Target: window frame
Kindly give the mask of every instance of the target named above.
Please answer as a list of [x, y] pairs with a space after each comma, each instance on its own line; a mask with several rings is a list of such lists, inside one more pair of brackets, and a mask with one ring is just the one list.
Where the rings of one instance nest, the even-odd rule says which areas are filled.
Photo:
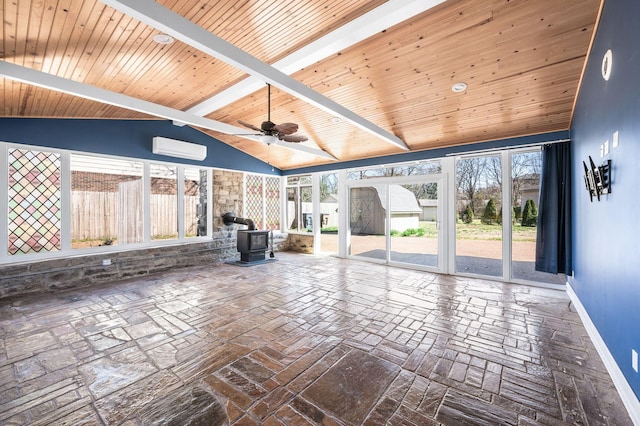
[[[313, 202], [314, 188], [314, 174], [303, 174], [301, 175], [295, 175], [287, 176], [284, 180], [284, 195], [283, 200], [285, 207], [284, 211], [283, 211], [285, 219], [283, 228], [286, 226], [285, 232], [296, 234], [309, 235], [314, 235], [316, 227], [315, 219], [314, 221], [315, 207]], [[296, 229], [289, 229], [289, 189], [294, 189], [297, 194], [299, 200], [295, 207], [298, 219], [297, 225]], [[308, 203], [312, 204], [311, 211], [312, 222], [310, 231], [305, 229], [302, 205], [302, 189], [307, 189], [310, 191]], [[290, 183], [293, 179], [297, 179], [297, 181]], [[301, 223], [304, 225], [301, 227]]]
[[[28, 263], [80, 255], [87, 255], [125, 251], [188, 243], [195, 243], [209, 241], [213, 235], [212, 228], [212, 209], [213, 168], [195, 164], [176, 163], [156, 160], [100, 154], [96, 153], [6, 142], [0, 140], [0, 164], [5, 165], [4, 170], [0, 175], [0, 199], [8, 201], [8, 155], [9, 149], [17, 149], [60, 154], [61, 208], [61, 250], [49, 252], [14, 254], [9, 254], [8, 245], [8, 207], [0, 210], [0, 265], [4, 265], [20, 263]], [[143, 163], [143, 242], [118, 245], [107, 245], [83, 248], [72, 248], [71, 209], [72, 180], [71, 171], [71, 158], [74, 154], [98, 158], [108, 158]], [[180, 200], [183, 189], [184, 169], [191, 167], [207, 171], [207, 192], [206, 197], [208, 206], [207, 211], [207, 235], [191, 237], [184, 237], [184, 220], [180, 220], [184, 214], [184, 202], [178, 202], [178, 238], [169, 240], [152, 240], [150, 233], [150, 203], [151, 183], [150, 164], [159, 164], [177, 168], [177, 184], [178, 198]]]

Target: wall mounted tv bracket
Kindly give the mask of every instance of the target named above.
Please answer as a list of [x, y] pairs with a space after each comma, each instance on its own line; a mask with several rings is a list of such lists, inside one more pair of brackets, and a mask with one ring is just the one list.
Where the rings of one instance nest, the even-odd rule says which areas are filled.
[[593, 202], [594, 195], [600, 202], [600, 195], [611, 194], [611, 160], [606, 160], [601, 166], [596, 166], [591, 156], [589, 158], [590, 167], [583, 161], [585, 185], [590, 197], [590, 201]]

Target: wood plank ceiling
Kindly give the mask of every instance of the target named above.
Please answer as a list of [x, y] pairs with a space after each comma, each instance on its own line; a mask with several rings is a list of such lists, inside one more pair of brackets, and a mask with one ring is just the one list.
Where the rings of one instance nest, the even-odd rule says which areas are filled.
[[[568, 129], [577, 89], [602, 0], [448, 0], [293, 73], [291, 77], [400, 138], [413, 151]], [[176, 109], [184, 112], [244, 80], [247, 74], [180, 41], [165, 46], [152, 40], [159, 31], [96, 0], [3, 1], [0, 52], [0, 60]], [[241, 1], [237, 0], [160, 0], [160, 4], [270, 65], [386, 3], [382, 0]], [[322, 149], [342, 161], [406, 152], [345, 121], [335, 124], [333, 115], [280, 89], [272, 87], [271, 118], [275, 123], [292, 122], [300, 124], [298, 133], [310, 137], [305, 144]], [[60, 117], [126, 119], [153, 117], [133, 111], [78, 97], [1, 77], [0, 117]], [[333, 160], [273, 145], [269, 147], [253, 140], [201, 129], [223, 142], [284, 169], [329, 163]], [[239, 119], [259, 126], [267, 118], [266, 86], [208, 113], [205, 117], [236, 126]], [[460, 94], [450, 90], [456, 82], [467, 82], [468, 88]]]

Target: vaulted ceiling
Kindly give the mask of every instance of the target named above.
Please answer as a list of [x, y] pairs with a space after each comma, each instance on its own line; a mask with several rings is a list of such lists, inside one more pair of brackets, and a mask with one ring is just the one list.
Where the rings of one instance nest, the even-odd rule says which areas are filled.
[[[366, 158], [568, 129], [584, 64], [602, 0], [276, 0], [159, 0], [5, 0], [3, 4], [0, 49], [0, 117], [33, 117], [126, 119], [161, 118], [189, 124], [229, 145], [284, 169]], [[271, 84], [271, 121], [298, 123], [298, 133], [310, 139], [292, 147], [262, 144], [255, 136], [235, 136], [254, 132], [238, 123], [238, 119], [258, 126], [267, 119], [267, 82]], [[153, 41], [156, 34], [169, 34], [176, 40], [169, 45]], [[454, 93], [452, 85], [464, 82], [467, 89]]]

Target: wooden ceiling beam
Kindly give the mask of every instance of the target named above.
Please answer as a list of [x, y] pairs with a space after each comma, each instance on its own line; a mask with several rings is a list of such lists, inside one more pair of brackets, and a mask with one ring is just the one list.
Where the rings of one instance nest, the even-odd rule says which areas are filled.
[[[443, 2], [444, 0], [390, 0], [382, 5], [366, 13], [272, 64], [273, 67], [288, 75], [292, 74], [304, 68], [338, 53], [368, 38], [430, 9]], [[262, 88], [265, 83], [258, 78], [251, 76], [192, 107], [187, 111], [203, 116], [215, 111]]]
[[312, 89], [270, 65], [263, 62], [251, 55], [152, 0], [100, 0], [105, 4], [152, 27], [157, 29], [207, 54], [217, 58], [249, 74], [275, 86], [289, 93], [306, 102], [343, 119], [379, 138], [403, 150], [410, 150], [402, 139]]
[[[193, 126], [229, 134], [242, 134], [247, 130], [186, 112], [96, 87], [0, 60], [0, 76], [16, 81], [83, 98], [175, 121]], [[332, 155], [322, 150], [278, 141], [278, 145], [298, 150], [325, 158], [336, 160]], [[258, 141], [258, 137], [244, 136], [244, 137]]]

